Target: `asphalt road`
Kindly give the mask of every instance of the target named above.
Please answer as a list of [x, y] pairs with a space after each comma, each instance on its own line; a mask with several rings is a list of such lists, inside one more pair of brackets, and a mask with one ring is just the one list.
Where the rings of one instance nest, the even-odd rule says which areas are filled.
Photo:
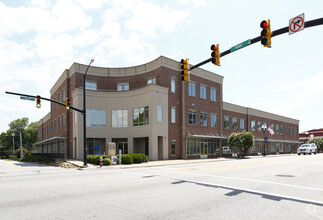
[[[86, 170], [77, 170], [47, 167], [34, 167], [30, 170], [12, 171], [16, 173], [0, 173], [0, 219], [235, 219], [294, 219], [323, 219], [323, 154], [315, 155], [287, 156], [208, 162], [192, 164], [136, 168], [118, 168], [108, 167]], [[7, 165], [1, 160], [0, 169]], [[41, 172], [32, 172], [37, 169]]]

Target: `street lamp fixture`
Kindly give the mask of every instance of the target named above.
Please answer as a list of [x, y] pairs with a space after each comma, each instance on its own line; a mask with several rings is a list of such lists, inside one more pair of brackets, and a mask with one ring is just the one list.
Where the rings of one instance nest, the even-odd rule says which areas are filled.
[[263, 156], [265, 156], [265, 150], [266, 138], [265, 134], [267, 130], [267, 125], [264, 123], [261, 127], [262, 130], [264, 134], [264, 145], [263, 152]]
[[94, 59], [91, 59], [84, 74], [83, 83], [83, 127], [84, 145], [84, 163], [83, 167], [87, 167], [87, 151], [86, 134], [86, 87], [86, 75], [90, 66], [94, 61]]

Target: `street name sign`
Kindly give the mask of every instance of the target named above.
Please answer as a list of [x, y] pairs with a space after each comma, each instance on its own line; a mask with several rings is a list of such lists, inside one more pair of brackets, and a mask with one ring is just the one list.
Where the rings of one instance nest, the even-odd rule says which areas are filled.
[[35, 101], [35, 98], [22, 96], [19, 98], [23, 100]]
[[251, 44], [251, 39], [249, 39], [245, 41], [231, 48], [230, 47], [230, 52], [233, 52], [247, 46]]
[[304, 15], [305, 17], [304, 13], [302, 14], [297, 16], [289, 20], [289, 35], [293, 34], [304, 29], [304, 23], [305, 25], [304, 19]]

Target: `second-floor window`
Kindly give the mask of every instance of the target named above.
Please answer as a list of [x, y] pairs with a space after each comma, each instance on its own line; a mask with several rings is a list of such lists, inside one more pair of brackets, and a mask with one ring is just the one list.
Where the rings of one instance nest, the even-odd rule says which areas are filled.
[[230, 121], [229, 120], [229, 116], [224, 116], [224, 127], [225, 129], [229, 129]]
[[245, 119], [240, 119], [240, 130], [245, 130]]
[[112, 110], [112, 127], [128, 127], [128, 110]]
[[200, 113], [200, 125], [203, 126], [207, 126], [207, 113]]
[[105, 127], [106, 125], [106, 112], [105, 110], [91, 109], [87, 109], [86, 112], [86, 126], [89, 127]]
[[196, 111], [190, 110], [189, 113], [189, 124], [192, 125], [196, 125]]
[[149, 107], [147, 106], [145, 107], [137, 108], [133, 109], [133, 126], [137, 126], [148, 125], [149, 123]]
[[176, 78], [172, 77], [171, 80], [171, 92], [174, 93], [176, 92]]
[[238, 128], [238, 122], [237, 118], [232, 118], [232, 128], [233, 130], [237, 130]]

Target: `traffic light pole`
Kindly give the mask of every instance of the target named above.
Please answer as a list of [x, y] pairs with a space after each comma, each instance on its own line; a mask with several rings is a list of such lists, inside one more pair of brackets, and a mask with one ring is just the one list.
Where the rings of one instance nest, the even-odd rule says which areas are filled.
[[[323, 18], [319, 18], [314, 20], [308, 21], [304, 23], [304, 28], [307, 28], [320, 25], [323, 25]], [[289, 26], [282, 28], [275, 31], [272, 31], [272, 33], [271, 37], [273, 37], [289, 32]], [[190, 70], [192, 70], [201, 66], [212, 61], [212, 57], [208, 59], [203, 61], [191, 67]], [[261, 41], [262, 37], [260, 36], [257, 37], [252, 39], [251, 39], [249, 44], [242, 46], [245, 47], [258, 42]], [[220, 53], [220, 57], [226, 56], [227, 55], [237, 50], [232, 51], [231, 49], [230, 49]], [[242, 47], [241, 48], [238, 49], [241, 49]]]
[[[35, 98], [36, 100], [37, 96], [25, 94], [11, 92], [7, 92], [7, 91], [4, 93], [12, 95], [23, 96], [33, 98]], [[40, 97], [40, 99], [56, 103], [57, 104], [61, 105], [66, 107], [66, 104], [61, 102], [59, 102], [55, 100], [50, 99], [48, 98]], [[83, 113], [83, 110], [70, 106], [70, 109], [72, 109], [81, 113]]]

